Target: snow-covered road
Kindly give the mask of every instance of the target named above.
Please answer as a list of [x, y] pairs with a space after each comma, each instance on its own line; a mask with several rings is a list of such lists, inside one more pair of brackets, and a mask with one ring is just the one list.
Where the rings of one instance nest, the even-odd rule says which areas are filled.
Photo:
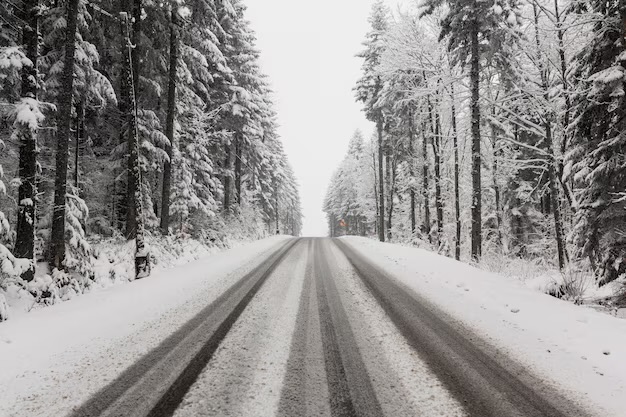
[[[291, 239], [276, 237], [199, 261], [111, 291], [92, 294], [0, 324], [0, 416], [302, 416], [626, 416], [620, 404], [626, 396], [624, 364], [624, 321], [561, 302], [473, 268], [427, 252], [355, 238], [337, 239]], [[594, 357], [595, 344], [571, 333], [579, 332], [580, 318], [598, 325], [588, 330], [608, 346]], [[557, 337], [564, 330], [555, 328], [551, 339], [544, 322], [533, 314], [533, 307], [566, 329], [566, 337]], [[547, 342], [552, 350], [547, 358], [539, 353]], [[516, 308], [496, 309], [509, 300]], [[568, 369], [553, 369], [555, 363]], [[576, 374], [584, 380], [571, 381]], [[498, 294], [489, 291], [496, 285]]]

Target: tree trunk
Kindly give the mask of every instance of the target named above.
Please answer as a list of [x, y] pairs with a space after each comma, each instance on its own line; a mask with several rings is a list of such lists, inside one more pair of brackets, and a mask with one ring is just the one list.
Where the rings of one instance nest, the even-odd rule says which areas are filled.
[[387, 155], [387, 162], [389, 165], [389, 177], [390, 181], [389, 188], [389, 193], [390, 197], [389, 199], [388, 222], [388, 226], [387, 235], [390, 242], [392, 238], [392, 219], [394, 206], [394, 202], [393, 197], [395, 193], [396, 185], [397, 163], [397, 156], [395, 152], [394, 152], [393, 156]]
[[[415, 140], [414, 117], [412, 109], [409, 113], [409, 139], [410, 153], [409, 159], [410, 176], [412, 182], [415, 178]], [[411, 184], [410, 191], [410, 212], [411, 232], [413, 237], [415, 236], [416, 228], [416, 218], [415, 214], [416, 206], [416, 200], [415, 189], [414, 184]]]
[[126, 105], [127, 113], [122, 115], [125, 119], [127, 128], [129, 157], [128, 158], [128, 205], [134, 216], [132, 223], [135, 229], [127, 230], [128, 234], [134, 236], [136, 245], [135, 262], [135, 278], [143, 278], [150, 274], [149, 254], [145, 245], [142, 203], [141, 171], [139, 163], [139, 148], [137, 128], [137, 110], [133, 83], [132, 64], [132, 48], [129, 30], [128, 9], [127, 4], [123, 4], [123, 10], [120, 14], [120, 24], [122, 44], [122, 55], [123, 59], [121, 76], [124, 89], [128, 92]]
[[[19, 142], [19, 170], [20, 184], [18, 190], [18, 206], [16, 236], [16, 241], [14, 249], [14, 256], [31, 260], [33, 264], [20, 276], [26, 281], [30, 281], [34, 278], [34, 254], [37, 188], [37, 129], [31, 129], [27, 124], [19, 124], [17, 135]], [[27, 58], [33, 63], [29, 66], [24, 66], [22, 70], [21, 93], [22, 99], [28, 99], [37, 100], [38, 82], [37, 62], [39, 53], [39, 0], [25, 0], [23, 4], [23, 18], [24, 24], [22, 34], [23, 48]]]
[[378, 149], [378, 170], [379, 192], [379, 240], [384, 243], [385, 240], [385, 199], [384, 186], [383, 161], [383, 125], [382, 114], [379, 114], [377, 121]]
[[423, 231], [427, 238], [429, 242], [431, 242], [430, 229], [430, 212], [429, 189], [428, 143], [428, 138], [426, 134], [425, 125], [422, 129], [422, 146], [423, 168], [423, 186], [424, 212], [424, 216]]
[[379, 230], [379, 218], [380, 220], [379, 211], [379, 204], [378, 187], [378, 183], [376, 161], [376, 156], [374, 150], [372, 150], [373, 169], [374, 173], [374, 190], [373, 196], [374, 194], [376, 212], [375, 223], [375, 228], [376, 232], [380, 235]]
[[393, 195], [392, 183], [391, 160], [391, 154], [390, 143], [385, 149], [385, 175], [387, 191], [387, 221], [386, 225], [387, 239], [390, 241], [392, 238], [392, 229]]
[[226, 154], [224, 164], [224, 197], [223, 210], [225, 214], [228, 214], [230, 210], [231, 190], [231, 177], [232, 155], [232, 143], [228, 143], [226, 146]]
[[472, 258], [475, 262], [479, 260], [482, 255], [482, 200], [481, 177], [481, 147], [480, 124], [480, 115], [479, 92], [480, 85], [479, 62], [480, 58], [478, 34], [478, 21], [471, 22], [471, 67], [470, 71], [471, 105], [472, 158], [472, 207], [471, 250]]
[[234, 168], [235, 196], [235, 202], [241, 207], [241, 191], [242, 163], [243, 141], [242, 134], [238, 132], [235, 136], [235, 155]]
[[178, 38], [178, 13], [173, 2], [172, 6], [170, 26], [170, 50], [168, 80], [168, 102], [166, 122], [166, 134], [170, 144], [168, 151], [169, 160], [165, 162], [163, 174], [162, 197], [161, 218], [160, 227], [163, 234], [169, 234], [170, 213], [169, 215], [171, 190], [172, 161], [174, 156], [176, 147], [174, 133], [176, 106], [176, 100], [177, 68], [179, 43]]
[[[567, 130], [570, 124], [572, 104], [567, 78], [567, 63], [565, 55], [564, 40], [564, 31], [562, 27], [561, 14], [559, 9], [558, 0], [554, 0], [555, 14], [555, 23], [557, 27], [557, 34], [562, 84], [563, 91], [565, 102], [565, 109], [563, 117], [563, 123], [562, 127], [563, 133], [560, 146], [561, 155], [564, 155], [569, 143]], [[575, 209], [573, 193], [570, 185], [563, 180], [564, 166], [560, 158], [558, 165], [559, 180], [563, 188], [565, 196], [571, 209]]]
[[274, 189], [275, 209], [275, 233], [276, 235], [280, 234], [279, 223], [279, 203], [278, 190], [278, 186], [277, 181], [274, 181]]
[[[440, 246], [443, 234], [443, 205], [441, 189], [441, 148], [440, 144], [441, 126], [439, 113], [438, 111], [438, 100], [435, 98], [435, 105], [437, 108], [435, 110], [428, 99], [428, 101], [431, 125], [431, 131], [433, 134], [431, 144], [434, 156], [435, 186], [435, 203], [437, 219], [437, 244]], [[435, 120], [432, 120], [433, 112]]]
[[139, 90], [139, 84], [141, 45], [141, 26], [142, 18], [141, 14], [142, 6], [142, 0], [132, 0], [132, 45], [133, 45], [131, 57], [133, 73], [133, 84], [135, 99], [136, 101], [140, 97]]
[[84, 130], [85, 108], [82, 100], [77, 103], [76, 108], [76, 127], [75, 138], [74, 161], [74, 183], [76, 190], [77, 195], [80, 195], [80, 186], [79, 182], [80, 178], [80, 147], [81, 141], [84, 136]]
[[558, 184], [556, 160], [554, 157], [554, 152], [552, 142], [551, 126], [550, 122], [545, 122], [546, 136], [546, 150], [549, 154], [548, 169], [550, 189], [550, 196], [555, 225], [555, 235], [557, 246], [559, 267], [561, 270], [565, 267], [568, 257], [565, 245], [565, 239], [563, 229], [563, 225], [560, 204], [560, 200], [558, 188]]
[[[562, 270], [567, 262], [568, 256], [566, 251], [558, 188], [559, 181], [557, 177], [558, 167], [557, 160], [555, 156], [552, 140], [552, 128], [550, 119], [551, 115], [544, 116], [544, 126], [546, 135], [544, 147], [548, 156], [548, 177], [550, 193], [550, 198], [549, 202], [553, 213], [555, 225], [555, 236], [557, 245], [559, 268]], [[550, 100], [547, 68], [544, 64], [542, 53], [542, 47], [538, 30], [539, 18], [537, 5], [533, 4], [534, 17], [535, 23], [535, 31], [538, 59], [538, 64], [541, 78], [542, 88], [544, 92], [544, 99], [547, 103]]]
[[78, 5], [78, 0], [68, 0], [67, 7], [66, 30], [64, 44], [65, 53], [63, 70], [61, 76], [61, 87], [58, 100], [57, 147], [55, 173], [55, 189], [51, 238], [50, 259], [52, 267], [60, 270], [64, 270], [65, 250], [65, 224], [67, 177], [69, 153], [69, 142], [74, 82], [75, 46], [75, 39], [77, 23]]
[[[498, 181], [498, 158], [500, 152], [498, 148], [497, 132], [495, 126], [491, 123], [491, 138], [493, 153], [492, 171], [494, 192], [495, 196], [495, 203], [497, 235], [498, 242], [497, 242], [501, 250], [503, 243], [501, 225], [502, 227], [502, 216], [500, 188]], [[495, 107], [492, 107], [492, 118], [495, 118], [496, 114]]]
[[455, 222], [456, 226], [455, 249], [455, 259], [460, 261], [460, 250], [461, 230], [460, 207], [459, 176], [459, 161], [458, 138], [456, 115], [455, 97], [454, 84], [451, 87], [451, 115], [453, 131], [454, 162], [454, 182], [455, 204]]

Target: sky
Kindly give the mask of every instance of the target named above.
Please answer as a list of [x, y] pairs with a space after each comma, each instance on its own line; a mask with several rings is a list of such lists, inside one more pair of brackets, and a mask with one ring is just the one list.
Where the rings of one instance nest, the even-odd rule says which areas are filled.
[[[257, 47], [261, 53], [260, 66], [268, 76], [273, 90], [278, 119], [280, 136], [299, 183], [304, 217], [303, 236], [327, 236], [328, 229], [322, 206], [329, 180], [347, 151], [348, 143], [355, 130], [359, 129], [368, 137], [372, 134], [373, 124], [366, 120], [361, 110], [362, 105], [355, 102], [353, 88], [360, 74], [362, 60], [354, 56], [363, 49], [362, 43], [369, 28], [368, 18], [373, 0], [328, 0], [306, 1], [282, 0], [247, 0], [247, 17], [257, 35]], [[385, 0], [393, 10], [405, 2], [400, 0]]]

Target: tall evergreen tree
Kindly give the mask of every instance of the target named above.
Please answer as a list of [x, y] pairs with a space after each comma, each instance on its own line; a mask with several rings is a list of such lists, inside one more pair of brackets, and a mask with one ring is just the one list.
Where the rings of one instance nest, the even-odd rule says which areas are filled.
[[482, 187], [481, 170], [482, 166], [481, 143], [480, 75], [481, 66], [488, 55], [497, 65], [506, 66], [506, 48], [510, 47], [510, 29], [517, 26], [518, 0], [483, 1], [479, 0], [461, 1], [427, 0], [425, 14], [429, 14], [444, 3], [449, 5], [441, 24], [442, 29], [440, 37], [448, 39], [448, 47], [453, 54], [456, 62], [463, 66], [469, 65], [471, 100], [472, 167], [472, 207], [471, 248], [472, 259], [479, 260], [482, 254]]
[[79, 0], [68, 0], [67, 4], [63, 67], [61, 78], [61, 89], [59, 93], [59, 106], [57, 118], [58, 122], [55, 179], [55, 187], [50, 251], [51, 265], [58, 270], [64, 270], [65, 251], [66, 205], [68, 158], [74, 83], [75, 46]]
[[626, 150], [626, 69], [626, 1], [594, 1], [578, 4], [578, 13], [591, 13], [595, 16], [588, 45], [576, 58], [575, 78], [582, 80], [577, 89], [574, 100], [576, 126], [573, 132], [572, 147], [566, 157], [566, 175], [575, 181], [576, 211], [573, 236], [582, 256], [589, 258], [602, 282], [609, 282], [626, 272], [626, 235], [623, 228], [626, 223]]
[[375, 123], [378, 141], [378, 152], [379, 216], [378, 228], [380, 241], [385, 241], [385, 178], [383, 166], [384, 154], [383, 135], [384, 121], [384, 113], [379, 103], [380, 94], [383, 87], [382, 77], [377, 68], [384, 49], [384, 37], [388, 24], [388, 10], [382, 0], [375, 0], [369, 20], [371, 28], [363, 45], [367, 48], [358, 56], [364, 59], [362, 67], [363, 75], [358, 81], [355, 89], [357, 100], [364, 102], [366, 117]]
[[14, 251], [14, 255], [19, 258], [26, 258], [33, 261], [33, 265], [21, 277], [27, 281], [31, 281], [34, 277], [35, 234], [37, 195], [37, 143], [38, 127], [42, 117], [39, 107], [38, 92], [39, 77], [37, 66], [39, 55], [39, 25], [40, 9], [38, 0], [27, 0], [22, 4], [24, 25], [22, 29], [22, 39], [25, 55], [30, 63], [22, 68], [21, 95], [22, 99], [19, 105], [25, 109], [17, 109], [18, 113], [25, 111], [31, 113], [31, 117], [16, 120], [17, 128], [16, 136], [19, 142], [19, 172], [20, 182], [18, 196], [17, 236]]

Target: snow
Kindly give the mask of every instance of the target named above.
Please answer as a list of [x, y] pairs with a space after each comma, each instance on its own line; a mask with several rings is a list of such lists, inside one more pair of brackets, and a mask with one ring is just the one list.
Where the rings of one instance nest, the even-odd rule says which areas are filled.
[[429, 368], [427, 363], [417, 355], [402, 334], [386, 316], [384, 309], [377, 303], [340, 250], [332, 245], [332, 258], [328, 260], [343, 274], [335, 280], [356, 338], [369, 375], [375, 383], [374, 388], [386, 416], [441, 416], [454, 417], [467, 415], [460, 403], [452, 396]]
[[279, 265], [246, 308], [217, 350], [208, 364], [184, 398], [179, 409], [174, 413], [174, 417], [221, 416], [253, 417], [278, 415], [280, 397], [290, 352], [290, 346], [295, 326], [307, 266], [306, 245], [299, 245], [289, 257]]
[[344, 241], [378, 265], [486, 340], [531, 370], [553, 387], [557, 387], [575, 402], [606, 416], [626, 416], [622, 402], [626, 396], [626, 321], [532, 290], [515, 278], [487, 272], [425, 250], [384, 243], [357, 237], [343, 237]]
[[83, 401], [118, 375], [123, 370], [159, 343], [224, 291], [246, 272], [254, 267], [262, 256], [285, 240], [286, 236], [275, 236], [234, 249], [229, 250], [180, 266], [155, 273], [150, 277], [121, 286], [113, 286], [19, 316], [0, 324], [0, 357], [3, 365], [0, 374], [0, 416], [37, 416], [60, 415]]
[[594, 74], [589, 77], [589, 81], [606, 84], [614, 82], [623, 80], [624, 76], [624, 69], [620, 66], [613, 66], [598, 72]]

